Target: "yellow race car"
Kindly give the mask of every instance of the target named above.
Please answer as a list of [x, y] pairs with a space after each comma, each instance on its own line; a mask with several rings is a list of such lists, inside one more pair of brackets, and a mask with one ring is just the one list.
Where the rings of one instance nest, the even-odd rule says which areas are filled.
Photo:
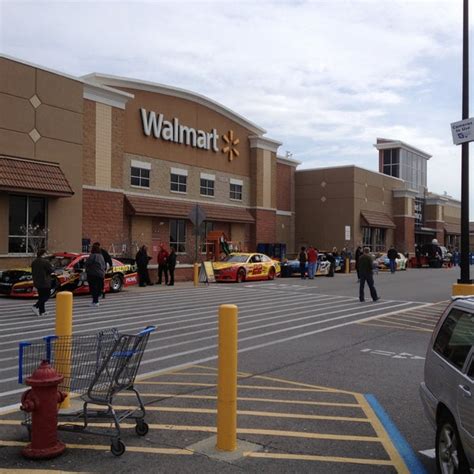
[[280, 275], [280, 262], [273, 260], [266, 255], [258, 253], [231, 253], [225, 257], [225, 259], [219, 262], [213, 262], [213, 267], [216, 281], [234, 281], [239, 283], [244, 281], [265, 280], [271, 280]]

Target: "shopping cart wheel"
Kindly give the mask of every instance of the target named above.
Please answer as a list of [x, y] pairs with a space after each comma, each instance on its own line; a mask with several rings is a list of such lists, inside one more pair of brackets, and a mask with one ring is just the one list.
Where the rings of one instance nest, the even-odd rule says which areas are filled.
[[137, 422], [135, 428], [136, 434], [139, 436], [144, 436], [148, 433], [149, 429], [149, 427], [147, 423], [143, 420], [137, 420]]
[[116, 456], [120, 456], [123, 455], [126, 449], [125, 444], [120, 440], [113, 440], [111, 446], [111, 450], [112, 454]]

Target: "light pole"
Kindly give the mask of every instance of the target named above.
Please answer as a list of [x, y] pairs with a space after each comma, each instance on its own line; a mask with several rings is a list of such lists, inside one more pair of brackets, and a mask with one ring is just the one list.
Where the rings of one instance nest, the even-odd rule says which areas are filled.
[[[471, 284], [470, 275], [469, 248], [469, 141], [461, 144], [462, 148], [461, 186], [461, 254], [460, 267], [461, 273], [458, 283], [463, 284]], [[469, 119], [469, 35], [468, 0], [463, 0], [463, 63], [462, 86], [462, 120]]]

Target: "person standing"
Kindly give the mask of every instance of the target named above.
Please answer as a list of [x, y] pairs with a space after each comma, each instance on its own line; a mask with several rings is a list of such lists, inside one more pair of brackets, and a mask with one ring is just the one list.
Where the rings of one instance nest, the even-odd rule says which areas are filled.
[[33, 313], [38, 316], [47, 316], [47, 312], [45, 310], [45, 304], [50, 297], [51, 287], [51, 275], [54, 271], [53, 268], [48, 260], [43, 257], [47, 251], [43, 248], [37, 251], [37, 258], [33, 261], [31, 266], [32, 272], [33, 283], [38, 293], [38, 300], [32, 308]]
[[173, 286], [174, 284], [174, 273], [176, 265], [176, 255], [175, 248], [171, 245], [170, 251], [167, 262], [167, 264], [169, 275], [170, 280], [169, 281], [168, 286]]
[[301, 247], [301, 251], [300, 251], [298, 259], [299, 261], [299, 267], [300, 271], [301, 279], [305, 279], [306, 270], [307, 256], [306, 249], [305, 247]]
[[98, 243], [94, 243], [91, 249], [91, 253], [85, 263], [85, 270], [87, 275], [87, 279], [92, 297], [92, 306], [96, 307], [100, 306], [98, 300], [103, 291], [104, 285], [104, 280], [106, 269], [106, 264]]
[[359, 298], [360, 302], [364, 302], [365, 300], [364, 290], [366, 281], [368, 285], [370, 290], [371, 296], [374, 302], [379, 300], [374, 284], [373, 273], [373, 259], [369, 252], [371, 250], [367, 247], [365, 247], [362, 255], [359, 259], [359, 274], [360, 278], [359, 285]]
[[157, 256], [158, 268], [158, 280], [157, 284], [161, 285], [162, 283], [162, 278], [164, 272], [165, 285], [166, 284], [168, 283], [168, 275], [167, 260], [169, 255], [165, 248], [163, 244], [161, 244], [160, 249]]
[[142, 245], [137, 253], [135, 257], [135, 262], [136, 260], [139, 282], [139, 286], [141, 287], [150, 286], [154, 286], [150, 279], [148, 269], [148, 264], [151, 258], [147, 253], [147, 245]]
[[398, 252], [392, 244], [390, 248], [387, 253], [387, 256], [389, 260], [389, 266], [391, 274], [395, 273], [396, 269], [396, 259], [398, 256]]
[[357, 274], [357, 280], [359, 283], [360, 279], [360, 276], [358, 263], [361, 256], [362, 256], [363, 252], [361, 245], [358, 245], [358, 246], [355, 253], [355, 266]]
[[[102, 248], [100, 242], [96, 242], [92, 245], [97, 245], [100, 247], [100, 251], [104, 259], [106, 266], [106, 274], [113, 266], [113, 262], [111, 257], [109, 253], [103, 248]], [[105, 297], [105, 292], [103, 288], [102, 293], [102, 299], [106, 298]]]
[[307, 253], [308, 265], [308, 275], [309, 279], [314, 279], [314, 277], [316, 272], [316, 268], [318, 255], [316, 249], [311, 246], [310, 246]]

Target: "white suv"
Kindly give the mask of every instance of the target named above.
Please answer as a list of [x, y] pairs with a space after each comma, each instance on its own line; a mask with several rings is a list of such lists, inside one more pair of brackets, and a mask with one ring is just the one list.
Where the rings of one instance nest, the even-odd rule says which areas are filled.
[[467, 473], [474, 472], [474, 327], [474, 297], [455, 299], [447, 308], [437, 324], [430, 341], [425, 361], [424, 380], [419, 388], [426, 415], [436, 430], [436, 457], [438, 472], [445, 474]]

